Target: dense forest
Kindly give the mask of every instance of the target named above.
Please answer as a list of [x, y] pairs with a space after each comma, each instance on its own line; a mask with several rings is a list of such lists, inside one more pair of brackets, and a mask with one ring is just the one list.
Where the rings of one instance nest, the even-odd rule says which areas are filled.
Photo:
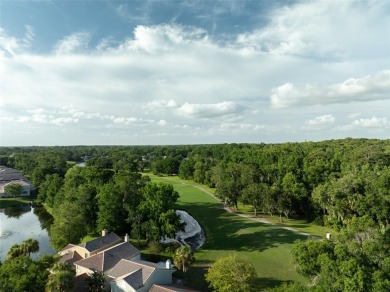
[[[0, 164], [18, 169], [28, 176], [36, 187], [39, 201], [52, 210], [54, 221], [51, 232], [53, 246], [58, 249], [70, 242], [77, 242], [88, 233], [92, 234], [106, 228], [119, 233], [131, 230], [133, 238], [155, 241], [161, 237], [171, 235], [183, 227], [174, 211], [174, 204], [179, 196], [170, 185], [152, 184], [141, 172], [150, 171], [155, 174], [176, 175], [215, 188], [217, 196], [228, 205], [237, 208], [240, 203], [252, 206], [255, 213], [269, 213], [284, 217], [302, 218], [320, 225], [328, 225], [340, 233], [333, 241], [310, 241], [299, 243], [293, 253], [298, 271], [313, 282], [312, 288], [321, 291], [390, 291], [390, 140], [348, 139], [316, 142], [273, 144], [237, 144], [158, 146], [78, 146], [56, 147], [0, 147]], [[74, 164], [85, 161], [85, 168]], [[292, 286], [283, 289], [296, 289]]]

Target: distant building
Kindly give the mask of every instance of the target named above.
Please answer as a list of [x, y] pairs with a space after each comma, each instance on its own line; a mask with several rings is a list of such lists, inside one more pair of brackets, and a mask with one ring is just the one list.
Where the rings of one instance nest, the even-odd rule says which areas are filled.
[[20, 171], [10, 168], [4, 166], [0, 166], [0, 198], [3, 197], [9, 197], [11, 196], [6, 193], [6, 187], [11, 184], [20, 184], [22, 187], [22, 191], [21, 196], [30, 196], [31, 191], [35, 189], [34, 188], [30, 181], [26, 178], [23, 175]]

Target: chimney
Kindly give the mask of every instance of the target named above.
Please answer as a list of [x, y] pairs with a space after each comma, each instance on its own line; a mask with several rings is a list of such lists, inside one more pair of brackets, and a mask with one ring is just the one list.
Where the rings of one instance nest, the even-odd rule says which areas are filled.
[[126, 234], [124, 238], [124, 242], [129, 242], [129, 236], [126, 232]]
[[102, 236], [106, 236], [108, 234], [108, 230], [107, 229], [103, 229], [102, 232]]
[[169, 258], [166, 262], [166, 269], [171, 269], [172, 268], [171, 265], [171, 261]]

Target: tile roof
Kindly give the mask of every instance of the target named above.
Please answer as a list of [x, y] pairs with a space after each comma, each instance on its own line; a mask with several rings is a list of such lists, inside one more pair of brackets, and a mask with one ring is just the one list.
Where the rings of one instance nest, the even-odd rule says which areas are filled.
[[138, 270], [142, 270], [142, 275], [143, 283], [145, 283], [153, 272], [154, 272], [156, 268], [144, 265], [140, 263], [123, 259], [108, 273], [108, 276], [115, 278], [122, 278], [125, 276]]
[[0, 183], [4, 183], [19, 180], [21, 180], [27, 183], [30, 183], [24, 176], [21, 172], [15, 169], [6, 167], [4, 166], [0, 166]]
[[[143, 274], [142, 269], [139, 269], [123, 277], [123, 280], [128, 284], [134, 289], [137, 290], [142, 287], [143, 287], [145, 282], [143, 279]], [[119, 280], [121, 279], [116, 279]]]
[[106, 272], [114, 267], [120, 260], [125, 259], [130, 259], [135, 257], [140, 254], [138, 250], [134, 246], [127, 242], [123, 242], [101, 252], [88, 258], [75, 262], [75, 264], [89, 269], [94, 269], [100, 271]]
[[77, 245], [71, 244], [69, 244], [67, 245], [58, 252], [61, 253], [67, 250], [76, 246]]
[[76, 251], [71, 251], [62, 256], [61, 257], [59, 261], [62, 262], [66, 262], [70, 264], [72, 264], [84, 258]]
[[98, 238], [79, 245], [80, 246], [91, 252], [101, 249], [110, 247], [111, 246], [120, 242], [121, 238], [117, 235], [115, 233], [111, 233], [104, 236]]

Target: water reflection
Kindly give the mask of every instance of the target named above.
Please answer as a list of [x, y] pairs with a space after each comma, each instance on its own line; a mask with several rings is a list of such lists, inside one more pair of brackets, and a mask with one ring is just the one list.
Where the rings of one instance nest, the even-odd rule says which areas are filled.
[[25, 204], [21, 205], [20, 205], [9, 207], [4, 209], [4, 213], [8, 218], [12, 217], [14, 218], [18, 218], [25, 213], [30, 212], [32, 208], [31, 209], [31, 205]]
[[38, 253], [30, 255], [33, 258], [38, 258], [45, 254], [54, 254], [55, 252], [51, 246], [49, 237], [48, 230], [53, 221], [53, 219], [49, 213], [42, 207], [33, 208], [29, 205], [21, 205], [23, 206], [5, 208], [1, 210], [0, 215], [0, 260], [3, 261], [6, 259], [7, 252], [12, 245], [21, 243], [28, 238], [36, 239], [39, 243], [40, 249]]
[[37, 207], [33, 209], [34, 214], [37, 216], [40, 223], [42, 229], [46, 229], [49, 233], [50, 235], [50, 227], [53, 223], [54, 222], [54, 218], [42, 207]]

